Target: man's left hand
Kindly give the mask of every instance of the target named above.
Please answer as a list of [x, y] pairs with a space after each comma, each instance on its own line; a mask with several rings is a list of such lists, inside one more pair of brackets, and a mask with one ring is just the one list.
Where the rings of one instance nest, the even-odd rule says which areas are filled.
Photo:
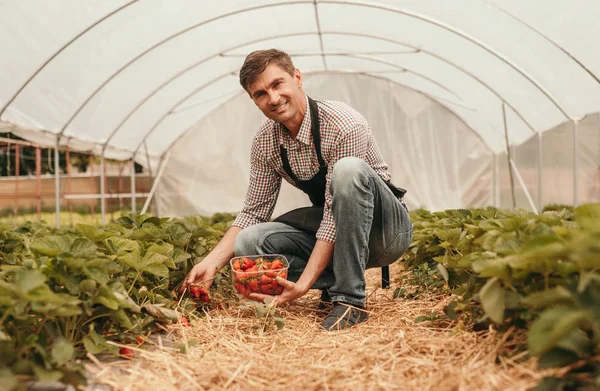
[[251, 293], [248, 297], [253, 300], [261, 302], [264, 302], [264, 299], [270, 298], [276, 301], [278, 305], [285, 303], [290, 302], [304, 295], [308, 291], [298, 284], [293, 282], [277, 276], [276, 281], [285, 288], [281, 294], [282, 295], [274, 296], [256, 293]]

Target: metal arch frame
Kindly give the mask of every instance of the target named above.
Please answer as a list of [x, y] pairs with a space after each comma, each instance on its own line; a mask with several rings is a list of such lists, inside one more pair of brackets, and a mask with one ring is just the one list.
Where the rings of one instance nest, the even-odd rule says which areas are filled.
[[354, 0], [315, 0], [322, 4], [344, 4], [348, 5], [359, 6], [397, 13], [429, 23], [455, 34], [463, 38], [488, 52], [508, 65], [524, 77], [546, 96], [565, 117], [568, 121], [572, 119], [566, 112], [551, 93], [544, 88], [545, 87], [517, 65], [495, 50], [482, 42], [452, 26], [440, 22], [430, 17], [422, 15], [416, 12], [398, 8], [372, 4]]
[[274, 4], [265, 4], [241, 9], [222, 14], [199, 22], [165, 38], [146, 49], [131, 59], [123, 65], [107, 79], [98, 86], [94, 91], [78, 108], [62, 127], [59, 135], [62, 136], [66, 129], [87, 104], [111, 81], [139, 59], [143, 57], [157, 48], [177, 37], [206, 24], [231, 16], [260, 9], [297, 4], [308, 4], [306, 0], [290, 0], [290, 1]]
[[572, 54], [560, 45], [555, 41], [538, 30], [517, 16], [491, 2], [487, 0], [480, 0], [512, 18], [522, 24], [535, 33], [557, 48], [566, 55], [578, 65], [587, 73], [600, 85], [600, 78], [596, 75], [582, 63]]
[[[410, 48], [416, 51], [425, 53], [445, 63], [469, 76], [474, 80], [482, 85], [487, 89], [514, 112], [534, 134], [538, 133], [516, 108], [509, 103], [495, 90], [488, 84], [475, 75], [456, 64], [431, 51], [415, 47], [404, 42], [372, 35], [355, 33], [333, 32], [324, 32], [328, 35], [358, 36], [372, 39], [385, 41]], [[265, 40], [272, 39], [306, 35], [315, 35], [314, 31], [305, 33], [284, 34], [276, 36], [271, 36], [264, 39], [254, 40], [228, 48], [224, 52], [206, 57], [194, 63], [178, 72], [154, 90], [135, 106], [120, 124], [113, 131], [103, 146], [103, 150], [107, 148], [108, 143], [125, 122], [147, 101], [164, 87], [177, 78], [191, 70], [197, 66], [216, 57], [224, 56], [227, 51], [233, 50]], [[137, 148], [136, 150], [133, 155], [137, 154]], [[142, 142], [146, 139], [146, 136]]]
[[317, 0], [313, 0], [313, 3], [315, 15], [317, 30], [320, 45], [322, 61], [323, 61], [324, 69], [326, 70], [328, 69], [328, 65], [326, 59], [323, 40], [318, 8], [318, 2]]
[[[354, 75], [361, 75], [391, 83], [395, 85], [410, 89], [436, 102], [453, 114], [473, 133], [492, 154], [495, 154], [483, 139], [481, 135], [475, 131], [473, 129], [464, 118], [453, 110], [449, 105], [439, 98], [427, 93], [393, 80], [376, 75], [363, 72], [348, 71], [342, 70], [330, 70], [326, 71], [310, 71], [302, 73], [305, 75], [333, 74]], [[194, 124], [192, 124], [176, 138], [171, 143], [168, 148], [163, 154], [171, 150], [173, 146], [193, 128]], [[213, 112], [219, 109], [229, 101], [229, 100], [210, 111], [205, 117], [209, 115]], [[238, 94], [233, 96], [232, 99], [244, 93], [243, 91]]]
[[[402, 42], [369, 35], [352, 33], [342, 33], [338, 32], [332, 33], [327, 32], [322, 34], [352, 35], [384, 40], [408, 47], [430, 55], [439, 60], [465, 73], [484, 86], [502, 102], [508, 106], [525, 124], [534, 134], [537, 134], [529, 122], [523, 118], [523, 116], [497, 92], [486, 83], [468, 71], [436, 54], [423, 49], [419, 49]], [[184, 73], [192, 69], [195, 65], [191, 66], [178, 73], [160, 86], [141, 102], [128, 114], [127, 119], [146, 101], [166, 85]], [[168, 115], [179, 105], [186, 100], [180, 101], [172, 108], [163, 115], [144, 137], [140, 143], [141, 146], [155, 129], [164, 119]], [[256, 42], [256, 40], [249, 43], [235, 46], [227, 49], [222, 53], [201, 60], [201, 63], [215, 57], [224, 55], [225, 52], [236, 49]], [[284, 37], [300, 35], [314, 35], [314, 33], [298, 33], [294, 34], [285, 34]], [[382, 60], [367, 58], [374, 61], [380, 61], [389, 65], [390, 63]], [[187, 99], [201, 89], [197, 89], [185, 99]], [[398, 68], [405, 70], [405, 69], [396, 64], [392, 65]], [[277, 36], [272, 36], [266, 39], [280, 38]], [[139, 144], [133, 155], [135, 156], [139, 148]], [[447, 91], [449, 91], [446, 87], [441, 87]], [[458, 96], [452, 92], [454, 96]]]
[[[134, 154], [135, 155], [141, 146], [141, 145], [145, 143], [148, 138], [158, 127], [167, 116], [176, 108], [196, 93], [209, 86], [215, 82], [229, 75], [236, 74], [239, 68], [234, 69], [236, 70], [222, 74], [215, 79], [195, 89], [179, 101], [162, 115], [157, 122], [153, 125], [140, 142], [136, 148]], [[462, 100], [457, 94], [441, 84], [415, 72], [411, 71], [392, 63], [387, 62], [382, 60], [365, 57], [348, 56], [346, 57], [359, 58], [389, 65], [395, 67], [404, 72], [410, 72], [429, 81]]]
[[133, 0], [119, 7], [102, 17], [75, 36], [65, 44], [44, 62], [27, 80], [0, 110], [0, 119], [2, 115], [18, 96], [40, 72], [55, 58], [72, 44], [89, 31], [114, 15], [138, 1], [139, 0]]
[[[103, 153], [107, 146], [114, 136], [120, 129], [138, 109], [163, 88], [182, 75], [205, 63], [206, 62], [218, 57], [227, 56], [222, 52], [201, 59], [193, 63], [179, 71], [162, 83], [137, 104], [124, 118], [111, 133], [105, 142], [101, 152]], [[311, 32], [309, 33], [303, 33], [283, 34], [275, 36], [270, 36], [267, 38], [254, 40], [226, 49], [226, 51], [234, 50], [238, 48], [267, 40], [275, 38], [284, 38], [307, 35], [314, 35], [316, 34]]]
[[[349, 1], [313, 0], [314, 7], [318, 7], [318, 3], [344, 4], [372, 8], [400, 14], [417, 19], [421, 21], [435, 25], [459, 36], [463, 38], [488, 52], [517, 71], [535, 86], [539, 90], [546, 95], [565, 116], [568, 120], [570, 118], [558, 103], [555, 98], [550, 95], [548, 91], [524, 71], [491, 48], [457, 29], [416, 13], [396, 8], [388, 7], [356, 1]], [[274, 4], [264, 4], [234, 11], [217, 16], [203, 21], [188, 27], [164, 39], [148, 48], [133, 58], [124, 65], [96, 88], [94, 92], [85, 100], [63, 126], [59, 134], [61, 137], [66, 129], [74, 119], [83, 109], [91, 99], [96, 96], [98, 92], [125, 69], [146, 54], [165, 43], [185, 33], [202, 25], [233, 15], [259, 9], [282, 6], [293, 4], [307, 4], [307, 2], [298, 0]]]

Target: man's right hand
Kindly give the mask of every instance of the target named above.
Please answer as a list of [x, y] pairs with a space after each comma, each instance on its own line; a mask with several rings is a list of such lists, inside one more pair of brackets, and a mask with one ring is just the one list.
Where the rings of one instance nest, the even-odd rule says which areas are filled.
[[195, 282], [199, 283], [207, 288], [211, 286], [217, 271], [217, 268], [209, 262], [204, 261], [197, 264], [193, 267], [185, 278], [180, 290], [182, 291], [190, 284]]

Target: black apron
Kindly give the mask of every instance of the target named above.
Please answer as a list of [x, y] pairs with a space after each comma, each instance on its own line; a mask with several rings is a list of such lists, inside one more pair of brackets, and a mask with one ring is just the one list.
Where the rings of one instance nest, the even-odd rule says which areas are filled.
[[[312, 98], [308, 97], [311, 120], [312, 135], [319, 164], [319, 171], [310, 180], [300, 181], [292, 171], [287, 154], [287, 150], [280, 144], [280, 152], [284, 170], [299, 188], [308, 195], [313, 205], [309, 207], [297, 208], [278, 217], [273, 221], [284, 223], [293, 227], [306, 231], [315, 235], [319, 228], [323, 217], [323, 209], [325, 202], [325, 195], [327, 166], [324, 161], [321, 153], [320, 126], [318, 118], [318, 108], [316, 103]], [[397, 187], [389, 182], [386, 183], [392, 192], [402, 203], [406, 207], [402, 199], [406, 192], [406, 190]], [[390, 288], [389, 266], [386, 266], [382, 268], [382, 289]]]
[[[302, 181], [298, 179], [291, 169], [286, 149], [280, 144], [280, 152], [284, 170], [288, 175], [301, 190], [309, 196], [312, 206], [295, 209], [276, 218], [274, 221], [284, 223], [296, 228], [304, 230], [314, 234], [318, 231], [323, 217], [323, 209], [325, 202], [325, 195], [327, 168], [321, 153], [320, 125], [318, 117], [318, 107], [316, 102], [312, 98], [308, 97], [311, 120], [312, 135], [319, 165], [319, 170], [311, 179]], [[404, 196], [406, 190], [398, 188], [389, 182], [386, 182], [393, 194], [400, 199]]]

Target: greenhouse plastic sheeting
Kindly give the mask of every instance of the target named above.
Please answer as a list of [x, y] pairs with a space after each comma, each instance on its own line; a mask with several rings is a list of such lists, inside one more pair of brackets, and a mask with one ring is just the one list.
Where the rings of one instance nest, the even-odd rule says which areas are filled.
[[[431, 123], [425, 129], [438, 138], [414, 137], [404, 144], [411, 154], [439, 161], [439, 166], [458, 167], [454, 154], [445, 150], [436, 157], [426, 157], [435, 142], [445, 147], [444, 132], [457, 132], [455, 138], [480, 140], [476, 156], [506, 151], [505, 129], [514, 148], [560, 126], [569, 128], [572, 120], [584, 121], [600, 109], [600, 2], [588, 0], [561, 1], [557, 0], [429, 0], [340, 1], [332, 0], [288, 1], [229, 0], [216, 2], [189, 0], [93, 1], [89, 0], [4, 0], [0, 4], [0, 128], [36, 142], [101, 153], [110, 158], [127, 159], [147, 150], [154, 165], [201, 123], [226, 124], [242, 133], [222, 132], [209, 142], [199, 139], [195, 154], [227, 153], [232, 143], [245, 142], [236, 148], [248, 149], [250, 128], [234, 121], [248, 109], [240, 95], [237, 73], [246, 54], [257, 48], [279, 47], [289, 52], [298, 68], [308, 74], [345, 75], [344, 82], [353, 78], [364, 89], [363, 76], [414, 91], [422, 101], [427, 96]], [[493, 183], [491, 166], [476, 180], [466, 175], [444, 177], [441, 187], [458, 186], [457, 194], [433, 194], [426, 181], [416, 181], [412, 191], [416, 204], [437, 208], [471, 200], [489, 202], [492, 189], [486, 187], [487, 196], [470, 188]], [[371, 121], [382, 125], [375, 137], [396, 132], [403, 135], [412, 133], [396, 123], [410, 111], [411, 101], [399, 100], [394, 106], [402, 112], [381, 111]], [[371, 86], [357, 95], [381, 91], [380, 101], [391, 95], [383, 88]], [[429, 179], [448, 174], [450, 169], [435, 172], [430, 163], [430, 170], [420, 173]], [[335, 91], [318, 90], [322, 98], [335, 95]], [[394, 172], [416, 171], [394, 165]], [[496, 176], [502, 178], [502, 167], [497, 164]], [[405, 100], [416, 95], [402, 93]], [[146, 158], [139, 155], [138, 161], [145, 164]], [[219, 148], [208, 152], [206, 145]]]

